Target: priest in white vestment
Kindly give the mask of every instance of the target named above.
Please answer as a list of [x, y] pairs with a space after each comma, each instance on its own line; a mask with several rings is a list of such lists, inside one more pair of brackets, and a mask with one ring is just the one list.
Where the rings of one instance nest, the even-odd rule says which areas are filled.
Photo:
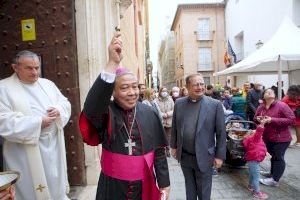
[[0, 134], [4, 139], [3, 149], [4, 165], [5, 170], [12, 170], [20, 172], [20, 178], [16, 185], [16, 200], [46, 200], [50, 199], [57, 200], [63, 200], [68, 199], [67, 194], [69, 190], [67, 175], [66, 157], [63, 127], [67, 124], [71, 113], [71, 106], [67, 98], [63, 96], [59, 90], [53, 82], [43, 78], [39, 78], [40, 70], [40, 62], [38, 57], [35, 53], [28, 51], [21, 51], [17, 55], [12, 66], [15, 72], [13, 75], [0, 81]]

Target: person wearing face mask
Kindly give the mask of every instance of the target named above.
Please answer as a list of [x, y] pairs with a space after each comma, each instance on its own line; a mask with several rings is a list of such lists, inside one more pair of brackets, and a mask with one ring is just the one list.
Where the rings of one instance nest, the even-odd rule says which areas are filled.
[[175, 103], [176, 99], [178, 99], [180, 96], [179, 91], [180, 93], [180, 89], [179, 88], [175, 86], [175, 87], [172, 88], [171, 93], [172, 98]]
[[[253, 89], [250, 90], [247, 94], [246, 100], [247, 104], [247, 112], [246, 112], [248, 120], [251, 121], [253, 121], [254, 113], [255, 115], [256, 110], [260, 103], [262, 103], [262, 85], [258, 83], [254, 83], [254, 85]], [[249, 128], [253, 129], [254, 127], [252, 126]]]
[[[163, 118], [163, 126], [167, 137], [169, 142], [170, 142], [171, 133], [172, 121], [174, 105], [174, 102], [170, 95], [168, 94], [168, 90], [166, 87], [162, 87], [159, 91], [159, 95], [157, 99], [155, 100], [157, 103], [160, 109], [162, 118]], [[168, 149], [167, 147], [166, 152], [168, 157], [170, 157], [169, 147]]]
[[269, 178], [261, 179], [260, 182], [265, 185], [270, 186], [277, 186], [280, 184], [278, 182], [284, 173], [285, 167], [284, 155], [292, 139], [289, 127], [293, 125], [295, 121], [295, 116], [293, 112], [288, 105], [283, 102], [275, 100], [275, 92], [271, 88], [267, 88], [262, 94], [263, 98], [263, 102], [257, 109], [254, 118], [255, 123], [259, 123], [264, 120], [266, 121], [265, 128], [263, 135], [263, 139], [266, 145], [267, 149], [271, 156], [271, 167], [269, 175], [268, 173]]

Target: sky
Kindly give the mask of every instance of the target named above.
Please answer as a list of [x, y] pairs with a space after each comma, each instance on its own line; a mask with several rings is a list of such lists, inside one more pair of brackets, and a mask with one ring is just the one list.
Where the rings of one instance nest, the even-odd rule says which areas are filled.
[[154, 67], [153, 73], [156, 73], [157, 68], [158, 64], [158, 56], [159, 46], [161, 41], [164, 37], [169, 30], [170, 32], [170, 27], [173, 21], [177, 7], [178, 4], [197, 3], [205, 3], [220, 2], [220, 0], [149, 0], [149, 11], [150, 19], [149, 17], [150, 25], [150, 58], [153, 64], [153, 69]]

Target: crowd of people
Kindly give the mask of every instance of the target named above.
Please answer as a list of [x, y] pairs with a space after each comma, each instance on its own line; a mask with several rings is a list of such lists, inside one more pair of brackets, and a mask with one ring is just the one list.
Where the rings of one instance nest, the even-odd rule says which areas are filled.
[[[300, 147], [300, 86], [292, 85], [289, 87], [286, 96], [282, 90], [282, 99], [278, 100], [277, 89], [276, 85], [266, 89], [259, 83], [253, 83], [246, 82], [241, 89], [236, 87], [231, 88], [225, 87], [220, 90], [215, 89], [213, 85], [206, 85], [204, 95], [222, 102], [225, 118], [230, 115], [239, 115], [242, 119], [255, 122], [258, 126], [250, 124], [250, 129], [254, 129], [257, 127], [257, 131], [252, 134], [251, 137], [247, 138], [244, 143], [246, 151], [245, 160], [248, 161], [249, 171], [249, 184], [248, 189], [252, 192], [254, 197], [264, 199], [268, 198], [268, 195], [259, 189], [259, 183], [270, 186], [278, 186], [281, 178], [285, 169], [284, 155], [288, 147]], [[152, 106], [160, 113], [167, 135], [169, 135], [168, 127], [176, 127], [170, 123], [166, 126], [166, 116], [172, 116], [176, 106], [176, 102], [180, 102], [183, 97], [189, 98], [188, 90], [184, 87], [180, 88], [175, 86], [168, 91], [166, 87], [161, 87], [157, 94], [151, 88], [151, 105], [147, 100], [143, 100], [143, 91], [140, 91], [140, 98], [142, 102]], [[259, 163], [265, 158], [267, 151], [271, 156], [271, 167], [270, 172], [264, 173], [265, 179], [259, 179]], [[291, 143], [292, 139], [290, 130], [291, 126], [295, 131], [296, 139], [295, 143]], [[189, 111], [185, 110], [185, 118], [198, 118]], [[186, 180], [188, 176], [182, 167]], [[187, 189], [187, 195], [191, 194], [191, 191]], [[169, 150], [165, 149], [168, 156], [169, 156]], [[217, 174], [214, 168], [213, 173]], [[184, 148], [182, 151], [186, 151]], [[188, 184], [186, 187], [190, 187]]]
[[[258, 83], [253, 84], [246, 82], [242, 89], [225, 87], [221, 90], [205, 84], [201, 74], [191, 74], [185, 78], [185, 87], [161, 87], [158, 92], [139, 83], [134, 73], [119, 65], [123, 57], [121, 34], [116, 32], [108, 48], [109, 61], [89, 91], [79, 118], [79, 125], [84, 142], [94, 147], [102, 143], [101, 171], [97, 189], [96, 200], [138, 199], [151, 200], [168, 199], [170, 191], [170, 182], [167, 158], [171, 156], [179, 161], [185, 180], [186, 194], [187, 200], [207, 200], [211, 198], [212, 178], [226, 158], [226, 135], [225, 118], [233, 114], [257, 124], [257, 129], [242, 141], [246, 151], [245, 158], [249, 167], [249, 181], [248, 190], [252, 192], [255, 198], [265, 199], [269, 196], [259, 189], [259, 182], [268, 186], [278, 186], [285, 169], [285, 153], [292, 141], [290, 126], [295, 128], [297, 140], [293, 146], [300, 147], [300, 87], [295, 85], [290, 86], [285, 97], [279, 100], [273, 87], [265, 89]], [[70, 103], [60, 92], [53, 82], [39, 77], [40, 63], [38, 56], [34, 52], [24, 51], [17, 54], [12, 66], [15, 72], [11, 77], [0, 81], [0, 133], [4, 140], [4, 169], [20, 171], [21, 177], [15, 187], [0, 191], [0, 199], [55, 199], [62, 200], [67, 199], [68, 187], [63, 129], [71, 114]], [[259, 163], [265, 158], [267, 151], [271, 156], [271, 167], [266, 178], [260, 179]], [[255, 129], [254, 124], [250, 129]]]

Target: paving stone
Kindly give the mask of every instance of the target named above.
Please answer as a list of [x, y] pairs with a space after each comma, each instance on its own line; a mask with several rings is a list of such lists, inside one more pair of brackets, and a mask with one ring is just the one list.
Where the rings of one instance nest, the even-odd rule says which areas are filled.
[[[211, 200], [247, 200], [253, 199], [252, 194], [247, 190], [248, 180], [248, 169], [246, 168], [238, 169], [227, 166], [223, 166], [218, 176], [213, 177], [213, 182]], [[279, 187], [271, 187], [260, 185], [262, 191], [264, 191], [269, 194], [269, 200], [296, 200], [300, 199], [300, 172], [299, 168], [300, 164], [300, 148], [288, 148], [285, 158], [287, 165], [283, 176], [279, 182], [280, 183]], [[177, 161], [171, 158], [168, 158], [169, 167], [171, 184], [170, 200], [186, 200], [184, 178], [180, 166]], [[77, 193], [73, 186], [72, 191], [71, 199], [85, 200], [95, 200], [96, 186], [88, 186], [84, 188], [77, 186]], [[261, 164], [261, 170], [269, 170], [270, 166], [269, 158], [266, 158]]]

